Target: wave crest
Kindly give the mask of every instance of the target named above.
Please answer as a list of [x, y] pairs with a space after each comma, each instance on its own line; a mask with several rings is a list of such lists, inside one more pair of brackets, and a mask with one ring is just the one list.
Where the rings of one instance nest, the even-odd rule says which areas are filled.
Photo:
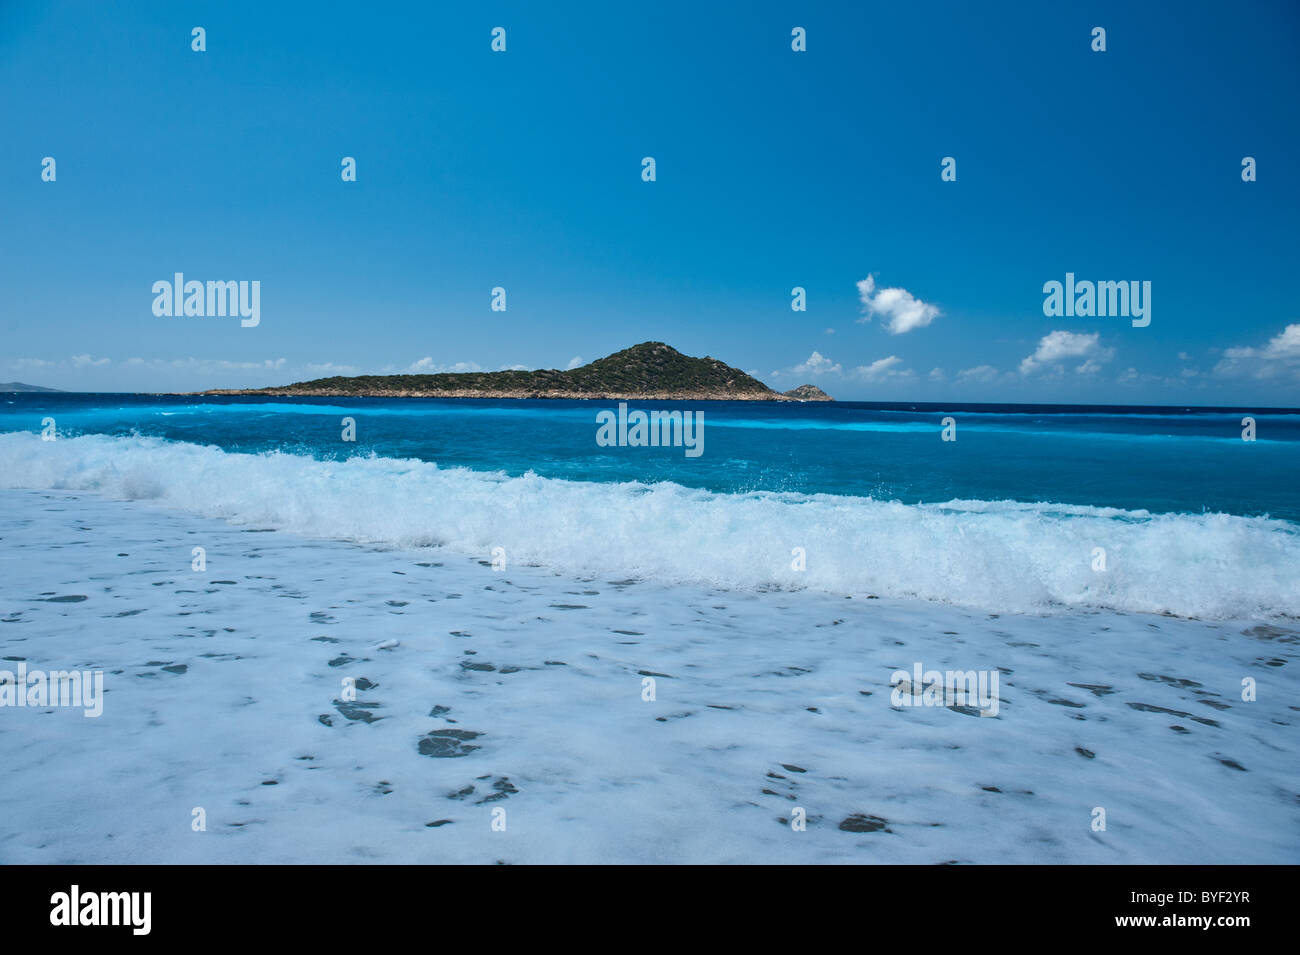
[[[1211, 618], [1276, 617], [1300, 612], [1300, 529], [1286, 521], [1219, 514], [1162, 514], [1085, 506], [999, 501], [962, 501], [916, 505], [854, 497], [765, 492], [722, 494], [670, 484], [593, 483], [445, 468], [423, 461], [372, 457], [336, 462], [274, 451], [255, 455], [154, 438], [89, 435], [46, 442], [30, 433], [0, 433], [0, 487], [96, 491], [113, 498], [155, 501], [188, 513], [317, 537], [396, 546], [439, 545], [487, 559], [493, 547], [504, 547], [509, 562], [537, 564], [565, 574], [615, 576], [730, 589], [810, 588], [836, 594], [923, 598], [996, 612], [1047, 612], [1076, 607]], [[1105, 549], [1105, 572], [1093, 570], [1095, 547]], [[807, 569], [793, 570], [794, 548], [804, 549]]]

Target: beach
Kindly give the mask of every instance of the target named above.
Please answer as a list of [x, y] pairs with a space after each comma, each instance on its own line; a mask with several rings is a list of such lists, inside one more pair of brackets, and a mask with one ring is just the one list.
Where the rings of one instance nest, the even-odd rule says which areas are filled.
[[[0, 75], [9, 80], [0, 364], [0, 854], [13, 930], [184, 939], [332, 933], [347, 916], [426, 919], [410, 865], [924, 865], [870, 876], [877, 925], [988, 923], [1024, 936], [1039, 913], [1072, 937], [1162, 928], [1229, 932], [1280, 921], [1272, 877], [1300, 863], [1300, 328], [1295, 292], [1300, 5], [1107, 4], [1086, 14], [1055, 5], [893, 4], [408, 4], [322, 16], [316, 6], [231, 1], [179, 15], [160, 4], [0, 3]], [[316, 878], [260, 866], [399, 865], [345, 876], [336, 918], [301, 917], [320, 905]], [[938, 866], [1027, 867], [956, 882]]]
[[[451, 540], [363, 541], [358, 533], [304, 533], [314, 516], [247, 508], [215, 517], [197, 489], [192, 507], [131, 475], [120, 485], [54, 464], [44, 487], [33, 470], [0, 491], [0, 668], [103, 670], [105, 695], [99, 718], [65, 706], [0, 709], [0, 863], [1294, 863], [1300, 860], [1298, 628], [1284, 620], [1201, 619], [1099, 608], [1000, 613], [931, 600], [810, 588], [718, 586], [612, 571], [556, 572], [565, 561], [507, 560], [503, 568]], [[897, 706], [892, 674], [925, 668], [998, 673], [997, 715], [982, 716], [970, 706]], [[395, 495], [392, 506], [409, 517], [409, 496]], [[1255, 681], [1257, 699], [1242, 700], [1244, 679]], [[575, 528], [573, 547], [596, 547]]]

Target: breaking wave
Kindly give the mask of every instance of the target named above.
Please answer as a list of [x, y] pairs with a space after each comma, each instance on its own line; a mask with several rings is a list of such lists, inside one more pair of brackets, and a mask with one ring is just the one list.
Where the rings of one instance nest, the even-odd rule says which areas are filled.
[[[534, 563], [563, 574], [641, 577], [662, 582], [745, 590], [805, 587], [834, 594], [918, 598], [997, 612], [1044, 612], [1091, 608], [1209, 618], [1274, 617], [1300, 615], [1300, 528], [1284, 520], [1216, 514], [1162, 514], [1078, 505], [969, 500], [917, 505], [861, 497], [767, 492], [724, 494], [666, 483], [597, 483], [449, 468], [420, 460], [367, 457], [332, 462], [284, 452], [249, 454], [149, 437], [82, 436], [43, 442], [36, 434], [0, 433], [0, 487], [93, 491], [115, 499], [152, 501], [187, 513], [307, 536], [404, 547], [438, 546], [487, 559], [494, 547], [504, 547], [511, 564]], [[1097, 547], [1105, 550], [1105, 571], [1094, 570]], [[795, 570], [796, 548], [803, 548], [807, 569]]]

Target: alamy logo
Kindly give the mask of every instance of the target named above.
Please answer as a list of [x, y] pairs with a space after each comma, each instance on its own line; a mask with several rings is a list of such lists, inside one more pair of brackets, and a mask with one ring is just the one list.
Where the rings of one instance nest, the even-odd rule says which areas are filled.
[[50, 924], [56, 926], [130, 926], [136, 936], [148, 935], [151, 930], [151, 892], [81, 892], [78, 885], [73, 884], [68, 892], [58, 892], [51, 896]]
[[912, 673], [899, 669], [891, 675], [891, 704], [896, 707], [919, 706], [946, 707], [961, 707], [978, 710], [980, 716], [995, 717], [999, 709], [999, 670], [965, 671], [923, 671], [921, 662], [915, 662]]
[[153, 283], [152, 290], [155, 296], [152, 308], [156, 317], [210, 317], [241, 316], [241, 327], [256, 327], [260, 322], [260, 281], [186, 281], [182, 273], [174, 273], [174, 281], [160, 280]]
[[1043, 314], [1048, 317], [1131, 317], [1133, 327], [1147, 327], [1151, 321], [1151, 281], [1075, 281], [1075, 273], [1067, 272], [1064, 284], [1054, 280], [1045, 283], [1042, 290], [1044, 294]]
[[85, 718], [98, 718], [103, 712], [103, 671], [28, 671], [26, 662], [19, 662], [17, 672], [0, 669], [0, 707], [81, 707]]
[[596, 436], [597, 445], [603, 447], [685, 447], [685, 457], [698, 457], [704, 452], [703, 411], [628, 411], [626, 402], [620, 402], [617, 413], [608, 409], [597, 412], [596, 419], [599, 426]]

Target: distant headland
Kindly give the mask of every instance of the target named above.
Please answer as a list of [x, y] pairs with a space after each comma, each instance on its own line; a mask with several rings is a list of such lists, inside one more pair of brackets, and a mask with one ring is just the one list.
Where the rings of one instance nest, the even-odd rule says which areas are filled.
[[7, 383], [0, 383], [0, 393], [56, 393], [61, 390], [57, 389], [27, 384], [20, 382], [11, 382]]
[[341, 377], [332, 377], [261, 389], [214, 389], [200, 394], [335, 397], [411, 397], [551, 399], [818, 401], [834, 400], [814, 385], [806, 384], [782, 394], [743, 372], [711, 357], [697, 358], [688, 356], [661, 342], [645, 342], [571, 370], [510, 371]]

